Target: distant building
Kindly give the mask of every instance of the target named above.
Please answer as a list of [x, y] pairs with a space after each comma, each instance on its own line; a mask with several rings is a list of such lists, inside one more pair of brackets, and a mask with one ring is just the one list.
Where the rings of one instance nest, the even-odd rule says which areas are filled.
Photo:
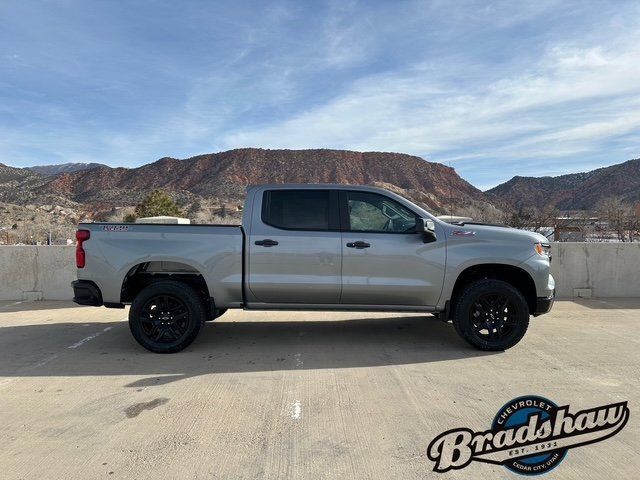
[[565, 242], [583, 242], [593, 237], [596, 232], [596, 228], [599, 222], [599, 217], [593, 217], [565, 215], [560, 217], [555, 218], [555, 226], [553, 232], [553, 240]]

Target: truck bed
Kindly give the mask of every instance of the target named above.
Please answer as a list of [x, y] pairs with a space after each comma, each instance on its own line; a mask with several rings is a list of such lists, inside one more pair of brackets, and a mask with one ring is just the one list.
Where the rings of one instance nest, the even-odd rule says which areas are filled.
[[83, 247], [90, 265], [78, 271], [78, 279], [93, 281], [100, 289], [105, 303], [120, 303], [121, 288], [128, 274], [140, 267], [151, 274], [161, 274], [168, 275], [198, 273], [202, 275], [210, 289], [215, 290], [218, 297], [225, 304], [242, 304], [242, 274], [244, 233], [240, 225], [142, 224], [108, 223], [81, 223], [78, 228], [90, 231], [90, 239], [84, 242]]

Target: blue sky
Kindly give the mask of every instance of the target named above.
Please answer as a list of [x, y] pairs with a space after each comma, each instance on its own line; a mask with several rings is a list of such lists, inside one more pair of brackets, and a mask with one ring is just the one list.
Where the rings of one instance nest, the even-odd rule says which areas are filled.
[[332, 2], [292, 1], [260, 2], [226, 1], [173, 1], [3, 0], [0, 4], [0, 162], [16, 166], [70, 162], [100, 162], [115, 166], [137, 166], [167, 156], [181, 158], [239, 147], [290, 148], [330, 148], [406, 152], [453, 166], [463, 177], [482, 189], [519, 175], [553, 175], [586, 170], [640, 157], [640, 2], [545, 1], [465, 2], [438, 1]]

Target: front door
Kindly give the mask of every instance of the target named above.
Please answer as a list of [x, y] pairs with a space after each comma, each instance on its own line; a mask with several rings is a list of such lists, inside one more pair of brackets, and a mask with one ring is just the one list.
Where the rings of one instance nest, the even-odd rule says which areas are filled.
[[274, 189], [264, 191], [254, 208], [253, 219], [247, 246], [249, 250], [249, 289], [257, 302], [273, 303], [338, 304], [341, 287], [341, 239], [337, 203], [337, 192], [317, 189]]
[[435, 306], [439, 298], [444, 280], [445, 254], [445, 244], [443, 238], [426, 244], [421, 233], [416, 233], [416, 214], [390, 197], [380, 194], [354, 190], [341, 192], [340, 203], [343, 210], [343, 226], [342, 247], [343, 255], [341, 304], [405, 305], [412, 306]]

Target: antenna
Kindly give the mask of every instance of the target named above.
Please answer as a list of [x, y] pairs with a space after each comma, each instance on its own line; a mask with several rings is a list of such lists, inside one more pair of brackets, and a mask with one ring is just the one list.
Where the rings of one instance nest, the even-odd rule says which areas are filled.
[[[450, 213], [449, 211], [450, 218], [449, 220], [451, 221], [453, 217], [453, 207], [452, 190], [452, 186], [451, 182], [452, 178], [449, 178], [449, 205]], [[451, 161], [449, 161], [449, 168], [452, 169], [451, 165]]]

